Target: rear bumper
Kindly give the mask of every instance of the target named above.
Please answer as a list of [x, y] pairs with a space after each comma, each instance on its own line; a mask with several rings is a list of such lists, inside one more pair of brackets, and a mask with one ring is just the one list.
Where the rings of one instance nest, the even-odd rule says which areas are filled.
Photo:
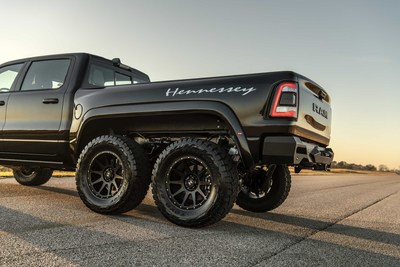
[[333, 160], [334, 153], [331, 148], [326, 148], [310, 143], [303, 141], [298, 137], [292, 136], [269, 136], [264, 139], [262, 161], [266, 164], [280, 164], [297, 165], [305, 168], [316, 167], [320, 168], [329, 166]]

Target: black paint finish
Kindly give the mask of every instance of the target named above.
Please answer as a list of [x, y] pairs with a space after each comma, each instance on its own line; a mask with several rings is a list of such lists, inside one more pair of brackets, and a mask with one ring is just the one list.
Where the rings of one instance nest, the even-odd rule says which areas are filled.
[[[78, 155], [83, 147], [93, 138], [105, 133], [128, 134], [136, 133], [155, 138], [164, 137], [228, 135], [235, 140], [245, 165], [250, 168], [255, 164], [263, 164], [262, 157], [265, 136], [295, 136], [321, 147], [327, 147], [330, 138], [331, 111], [328, 94], [312, 81], [298, 74], [289, 71], [197, 79], [147, 83], [106, 87], [93, 86], [88, 83], [87, 70], [91, 62], [114, 68], [116, 72], [126, 75], [137, 75], [142, 80], [148, 80], [148, 75], [133, 69], [119, 68], [111, 61], [90, 54], [76, 53], [24, 59], [6, 63], [0, 67], [18, 63], [25, 63], [24, 68], [19, 74], [15, 85], [10, 92], [0, 93], [0, 115], [1, 138], [0, 147], [0, 165], [34, 165], [73, 169]], [[71, 64], [64, 85], [58, 89], [30, 91], [20, 91], [21, 85], [30, 63], [49, 59], [71, 59]], [[268, 117], [271, 102], [277, 85], [286, 81], [296, 82], [299, 86], [299, 110], [297, 119], [273, 118]], [[74, 114], [75, 107], [79, 105], [79, 114]], [[318, 129], [314, 125], [323, 125]], [[314, 106], [318, 106], [317, 113]]]

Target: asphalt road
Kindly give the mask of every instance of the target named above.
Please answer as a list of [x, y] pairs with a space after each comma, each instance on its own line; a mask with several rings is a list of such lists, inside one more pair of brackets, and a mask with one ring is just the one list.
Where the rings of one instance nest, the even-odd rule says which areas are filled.
[[44, 186], [34, 187], [19, 186], [12, 178], [0, 178], [0, 266], [108, 266], [112, 265], [121, 266], [323, 266], [400, 266], [400, 176], [297, 176], [293, 178], [292, 190], [286, 202], [279, 208], [270, 213], [258, 214], [247, 212], [235, 207], [224, 220], [210, 227], [195, 230], [175, 226], [164, 219], [157, 210], [150, 196], [137, 209], [120, 216], [103, 216], [90, 211], [81, 202], [76, 192], [73, 178], [54, 178]]

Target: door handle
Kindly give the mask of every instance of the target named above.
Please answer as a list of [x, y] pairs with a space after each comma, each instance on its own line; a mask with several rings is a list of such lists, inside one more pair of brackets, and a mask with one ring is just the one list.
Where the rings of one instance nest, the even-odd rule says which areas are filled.
[[47, 98], [42, 100], [43, 104], [57, 104], [59, 101], [59, 99], [57, 98]]
[[5, 105], [5, 101], [0, 101], [0, 106], [4, 106]]

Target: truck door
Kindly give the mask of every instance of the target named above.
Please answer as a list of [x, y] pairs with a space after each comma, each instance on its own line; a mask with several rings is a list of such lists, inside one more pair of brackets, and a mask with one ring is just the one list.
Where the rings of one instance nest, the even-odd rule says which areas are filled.
[[31, 160], [44, 161], [56, 161], [60, 154], [65, 141], [60, 140], [60, 135], [59, 131], [60, 127], [68, 71], [71, 64], [71, 59], [51, 59], [31, 62], [19, 89], [11, 92], [8, 100], [6, 118], [3, 130], [3, 143], [2, 154], [6, 154], [9, 159]]
[[[19, 72], [20, 72], [24, 64], [22, 63], [18, 63], [20, 64], [14, 64], [7, 66], [1, 67], [0, 70], [0, 130], [2, 130], [5, 122], [6, 108], [8, 100], [10, 93], [9, 93], [15, 86]], [[3, 146], [3, 142], [0, 142], [0, 151]], [[1, 134], [0, 137], [2, 137]]]

